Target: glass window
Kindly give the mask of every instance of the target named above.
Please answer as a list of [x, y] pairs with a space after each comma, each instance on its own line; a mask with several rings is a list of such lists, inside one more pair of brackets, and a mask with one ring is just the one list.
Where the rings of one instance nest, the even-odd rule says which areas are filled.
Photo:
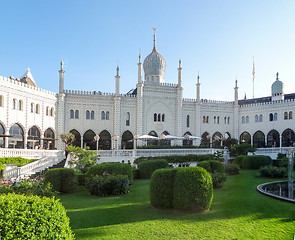
[[79, 111], [77, 110], [75, 110], [75, 119], [79, 119]]
[[273, 121], [273, 114], [271, 112], [269, 115], [269, 121]]
[[34, 111], [34, 103], [31, 103], [31, 113], [35, 112]]
[[40, 105], [38, 104], [36, 104], [36, 113], [39, 114], [40, 112]]
[[162, 114], [162, 122], [165, 122], [165, 114]]
[[258, 122], [258, 115], [255, 115], [255, 122]]
[[246, 123], [249, 123], [249, 116], [246, 116]]
[[154, 122], [158, 121], [157, 120], [157, 115], [158, 114], [154, 113]]
[[259, 116], [259, 122], [262, 122], [263, 120], [263, 115], [261, 113]]
[[0, 107], [3, 107], [4, 105], [4, 98], [1, 94], [0, 96]]
[[188, 128], [190, 125], [190, 117], [191, 116], [187, 115], [186, 124]]
[[52, 116], [53, 118], [54, 114], [54, 108], [52, 107], [50, 112], [50, 116]]
[[91, 120], [94, 120], [94, 111], [91, 111]]
[[126, 119], [126, 126], [130, 126], [130, 114], [131, 113], [127, 112]]
[[246, 117], [242, 116], [242, 123], [245, 123], [245, 118]]
[[288, 119], [288, 113], [286, 112], [284, 112], [284, 120]]
[[274, 113], [274, 121], [277, 121], [277, 113]]
[[293, 115], [292, 117], [293, 114], [291, 110], [289, 113], [289, 119], [292, 119]]
[[158, 120], [160, 123], [161, 119], [161, 114], [158, 114]]
[[46, 116], [50, 115], [49, 114], [49, 107], [47, 105], [46, 110]]
[[106, 120], [109, 120], [109, 111], [107, 111], [106, 114]]
[[104, 120], [105, 120], [105, 112], [103, 110], [101, 113], [101, 119]]
[[86, 119], [90, 119], [90, 113], [88, 109], [86, 112]]
[[16, 99], [13, 99], [13, 109], [16, 109]]
[[73, 119], [74, 117], [74, 110], [71, 109], [70, 112], [70, 118]]

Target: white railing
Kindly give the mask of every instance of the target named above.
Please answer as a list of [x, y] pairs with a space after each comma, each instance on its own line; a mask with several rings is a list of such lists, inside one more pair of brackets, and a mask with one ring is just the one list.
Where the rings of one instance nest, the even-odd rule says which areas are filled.
[[192, 154], [196, 155], [213, 154], [218, 151], [224, 152], [224, 149], [217, 149], [207, 148], [203, 149], [197, 148], [192, 148], [190, 149], [139, 149], [134, 151], [136, 151], [135, 156], [138, 157], [153, 157], [160, 156], [179, 155], [187, 155]]
[[63, 151], [57, 150], [43, 150], [25, 149], [18, 149], [4, 148], [0, 148], [0, 157], [21, 157], [29, 159], [38, 159], [45, 156], [59, 156], [63, 154]]
[[286, 154], [290, 149], [294, 149], [291, 147], [279, 147], [277, 148], [259, 148], [255, 151], [255, 155], [265, 155], [269, 156], [273, 159], [276, 159], [279, 152], [280, 153]]

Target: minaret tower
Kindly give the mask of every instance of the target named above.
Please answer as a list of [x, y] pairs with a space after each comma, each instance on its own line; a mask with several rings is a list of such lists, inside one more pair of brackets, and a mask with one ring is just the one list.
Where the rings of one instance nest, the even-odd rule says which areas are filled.
[[65, 71], [63, 69], [63, 65], [64, 65], [63, 61], [61, 61], [60, 66], [61, 67], [59, 71], [59, 94], [62, 94], [64, 91], [64, 75]]
[[120, 82], [119, 70], [119, 66], [117, 66], [116, 71], [117, 73], [115, 77], [116, 80], [115, 93], [116, 96], [119, 96], [119, 92]]
[[[199, 73], [197, 77], [196, 90], [196, 97], [195, 114], [195, 120], [196, 118], [195, 125], [195, 135], [197, 136], [201, 136], [201, 124], [202, 120], [201, 115], [201, 110], [200, 93], [200, 78]], [[196, 145], [198, 145], [200, 144], [200, 140], [195, 140], [197, 141]]]
[[[138, 82], [136, 86], [137, 90], [137, 95], [136, 102], [137, 100], [136, 111], [136, 130], [134, 134], [137, 135], [141, 135], [144, 133], [142, 132], [143, 126], [143, 89], [144, 85], [142, 82], [142, 69], [141, 54], [139, 54], [139, 61], [137, 65], [138, 65]], [[140, 144], [139, 140], [138, 142], [137, 140], [137, 144]], [[136, 141], [133, 143], [136, 144]]]
[[[116, 82], [115, 92], [114, 103], [114, 114], [113, 129], [114, 129], [112, 141], [112, 145], [113, 149], [115, 146], [117, 149], [121, 149], [121, 107], [121, 98], [119, 92], [119, 87], [120, 79], [119, 72], [119, 68], [117, 65], [116, 72], [115, 80]], [[117, 135], [120, 138], [116, 139]]]
[[179, 60], [178, 75], [178, 88], [181, 88], [182, 86], [182, 73], [181, 60]]
[[[182, 85], [182, 73], [181, 60], [179, 60], [178, 75], [178, 81], [177, 94], [176, 113], [176, 127], [175, 132], [176, 136], [182, 136], [183, 134], [182, 114], [183, 98], [183, 89], [181, 85]], [[182, 145], [183, 142], [182, 141], [178, 141], [177, 145]]]
[[234, 138], [239, 139], [239, 113], [238, 96], [238, 87], [237, 80], [235, 81], [234, 96], [234, 111], [233, 128]]

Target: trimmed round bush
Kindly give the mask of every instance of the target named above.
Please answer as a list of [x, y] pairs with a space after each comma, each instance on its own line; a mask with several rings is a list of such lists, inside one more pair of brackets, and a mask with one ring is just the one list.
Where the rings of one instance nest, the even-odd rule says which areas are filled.
[[212, 203], [213, 197], [213, 185], [211, 175], [204, 169], [200, 167], [187, 167], [185, 168], [181, 168], [177, 169], [175, 176], [174, 184], [173, 197], [173, 204], [174, 208], [181, 210], [187, 210], [196, 212], [200, 212], [209, 209]]
[[233, 164], [226, 164], [225, 167], [225, 172], [229, 175], [238, 175], [240, 170], [240, 168], [237, 164], [231, 163]]
[[121, 174], [119, 175], [127, 175], [130, 181], [134, 180], [133, 179], [133, 172], [132, 168], [129, 164], [119, 163], [103, 163], [90, 167], [87, 171], [87, 177], [90, 178], [96, 175], [102, 175], [106, 174], [115, 175]]
[[242, 167], [242, 165], [243, 159], [247, 157], [247, 155], [239, 155], [241, 156], [237, 156], [232, 162], [232, 163], [237, 164], [241, 169]]
[[140, 169], [135, 169], [135, 168], [131, 171], [133, 171], [133, 179], [140, 179], [139, 170]]
[[76, 172], [74, 169], [62, 168], [55, 168], [57, 169], [52, 169], [47, 171], [45, 175], [45, 182], [49, 182], [51, 183], [54, 190], [63, 193], [72, 193], [76, 192], [77, 188], [78, 181], [77, 180]]
[[271, 165], [272, 164], [272, 160], [269, 156], [259, 155], [256, 155], [252, 156], [248, 156], [243, 159], [242, 164], [242, 168], [245, 169], [259, 169], [259, 168], [264, 166]]
[[13, 194], [4, 195], [0, 195], [0, 228], [1, 238], [6, 240], [23, 239], [75, 239], [69, 225], [69, 219], [66, 215], [66, 210], [59, 201], [52, 198], [48, 198], [44, 197], [42, 198], [35, 196], [29, 196]]
[[125, 194], [129, 192], [129, 186], [130, 182], [128, 176], [126, 175], [106, 175], [104, 176], [98, 175], [95, 176], [87, 179], [87, 184], [86, 184], [89, 191], [92, 195], [102, 196], [115, 195]]
[[154, 171], [151, 178], [150, 187], [150, 200], [151, 204], [153, 207], [162, 208], [173, 208], [173, 192], [174, 180], [177, 169], [159, 169], [155, 171]]
[[140, 178], [147, 179], [151, 178], [152, 173], [156, 170], [159, 169], [163, 168], [167, 168], [168, 167], [168, 163], [167, 161], [162, 159], [157, 159], [159, 160], [150, 160], [144, 161], [139, 164], [139, 172]]
[[265, 166], [261, 168], [260, 167], [259, 173], [260, 171], [260, 176], [263, 177], [278, 178], [282, 178], [287, 177], [287, 168], [283, 167], [269, 166]]
[[76, 173], [78, 184], [80, 186], [85, 186], [86, 176], [86, 174], [84, 173]]
[[203, 161], [199, 163], [196, 165], [199, 167], [201, 167], [205, 169], [210, 173], [212, 173], [211, 167], [209, 161]]

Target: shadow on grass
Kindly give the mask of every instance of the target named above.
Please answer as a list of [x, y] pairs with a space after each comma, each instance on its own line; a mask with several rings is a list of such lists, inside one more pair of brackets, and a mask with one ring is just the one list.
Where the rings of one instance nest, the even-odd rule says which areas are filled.
[[[244, 218], [249, 217], [254, 220], [269, 218], [278, 218], [278, 221], [285, 222], [290, 222], [294, 221], [295, 211], [294, 204], [287, 203], [272, 199], [260, 194], [256, 190], [256, 186], [265, 179], [256, 178], [257, 172], [245, 171], [237, 176], [230, 176], [222, 189], [215, 190], [213, 203], [210, 212], [202, 214], [193, 214], [177, 213], [170, 210], [161, 210], [152, 208], [149, 203], [149, 181], [145, 180], [141, 181], [137, 181], [129, 194], [120, 196], [101, 198], [94, 196], [89, 196], [86, 191], [81, 191], [74, 195], [61, 196], [61, 201], [65, 206], [68, 212], [72, 229], [80, 232], [90, 228], [90, 232], [86, 233], [91, 235], [91, 228], [120, 224], [156, 220], [194, 221], [209, 221], [217, 219], [223, 219]], [[96, 237], [98, 237], [97, 232], [93, 231]], [[104, 235], [103, 229], [99, 234]]]

